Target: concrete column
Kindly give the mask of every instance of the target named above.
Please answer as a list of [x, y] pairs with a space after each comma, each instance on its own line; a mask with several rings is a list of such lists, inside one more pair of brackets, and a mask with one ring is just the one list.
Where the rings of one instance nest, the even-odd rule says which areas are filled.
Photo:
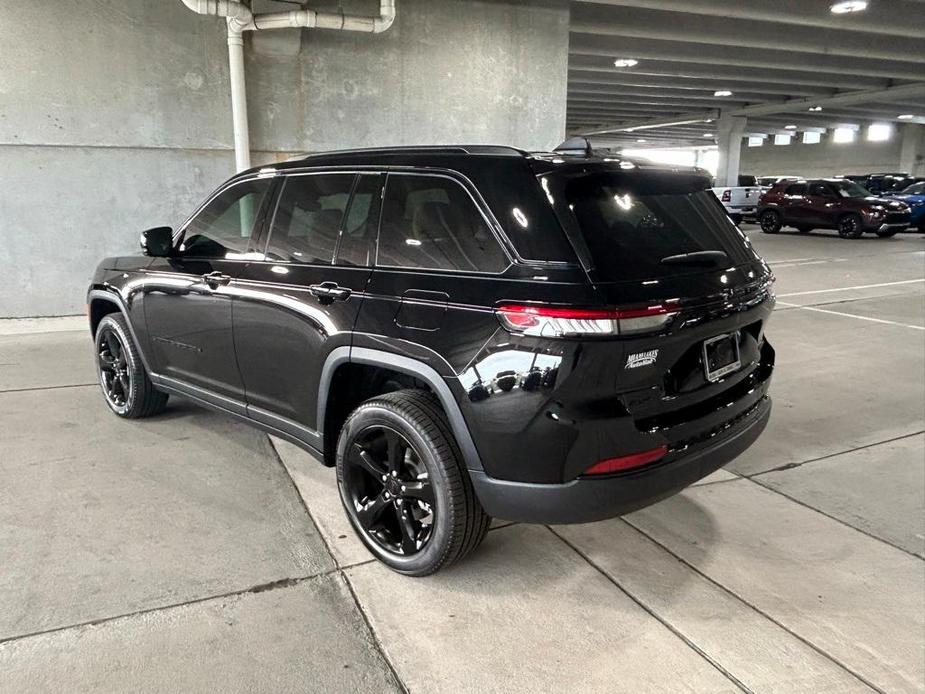
[[901, 146], [899, 171], [908, 172], [913, 175], [922, 175], [925, 170], [925, 126], [914, 123], [906, 123], [901, 126]]
[[738, 182], [739, 166], [742, 143], [742, 139], [746, 129], [747, 117], [722, 115], [717, 121], [718, 164], [716, 179], [716, 186], [736, 186]]

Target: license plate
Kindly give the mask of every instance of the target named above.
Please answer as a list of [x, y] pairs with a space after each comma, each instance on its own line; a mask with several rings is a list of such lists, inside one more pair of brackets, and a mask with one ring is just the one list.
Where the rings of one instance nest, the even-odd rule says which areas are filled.
[[703, 360], [706, 379], [711, 382], [716, 382], [726, 375], [735, 371], [741, 367], [739, 347], [739, 332], [720, 335], [706, 340], [703, 345]]

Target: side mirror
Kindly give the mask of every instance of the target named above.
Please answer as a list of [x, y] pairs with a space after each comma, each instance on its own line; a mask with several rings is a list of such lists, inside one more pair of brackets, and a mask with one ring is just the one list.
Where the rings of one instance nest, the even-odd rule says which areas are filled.
[[154, 257], [170, 257], [173, 253], [173, 231], [171, 227], [162, 226], [148, 229], [141, 233], [140, 242], [142, 252], [146, 255]]

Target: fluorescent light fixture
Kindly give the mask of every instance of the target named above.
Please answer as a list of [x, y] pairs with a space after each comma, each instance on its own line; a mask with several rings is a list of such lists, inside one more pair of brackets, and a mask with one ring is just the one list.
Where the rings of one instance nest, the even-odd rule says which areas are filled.
[[892, 126], [886, 123], [874, 123], [869, 126], [867, 130], [867, 141], [877, 142], [888, 141], [892, 134]]
[[764, 138], [760, 136], [750, 136], [747, 143], [749, 147], [759, 147], [763, 146], [764, 142]]
[[776, 134], [774, 137], [774, 145], [789, 145], [791, 142], [792, 136], [789, 134]]
[[646, 141], [646, 140], [642, 138], [639, 138], [635, 141], [638, 143], [645, 143]]
[[619, 58], [614, 61], [614, 66], [618, 68], [626, 68], [635, 66], [638, 64], [638, 60], [630, 58]]
[[838, 143], [850, 143], [854, 141], [855, 137], [855, 131], [853, 128], [839, 127], [833, 131], [833, 142]]
[[808, 111], [813, 112], [818, 112], [823, 110], [824, 109], [820, 106], [816, 105], [808, 108]]
[[711, 133], [704, 133], [702, 136], [705, 138], [713, 138], [715, 134]]
[[798, 127], [794, 124], [790, 124], [783, 126], [788, 130], [796, 130], [797, 128]]
[[818, 144], [821, 140], [821, 133], [812, 131], [808, 131], [803, 133], [802, 140], [803, 144]]
[[733, 95], [733, 92], [729, 90], [718, 90], [714, 91], [714, 96], [717, 97], [728, 97]]
[[898, 119], [903, 120], [910, 120], [916, 117], [912, 114], [902, 114], [897, 116]]
[[830, 7], [830, 11], [834, 14], [844, 14], [862, 11], [867, 9], [868, 4], [868, 0], [843, 0], [833, 3]]

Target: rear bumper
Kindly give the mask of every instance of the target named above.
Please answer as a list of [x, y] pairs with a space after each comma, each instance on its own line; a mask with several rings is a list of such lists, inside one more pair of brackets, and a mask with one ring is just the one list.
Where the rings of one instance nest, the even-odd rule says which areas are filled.
[[562, 524], [591, 522], [623, 515], [657, 502], [678, 492], [730, 462], [748, 448], [764, 430], [770, 416], [771, 400], [765, 396], [730, 430], [717, 435], [716, 439], [692, 450], [675, 454], [670, 460], [630, 472], [598, 479], [581, 478], [562, 484], [541, 484], [517, 482], [493, 478], [480, 471], [469, 471], [478, 498], [488, 514], [497, 518], [521, 522]]

